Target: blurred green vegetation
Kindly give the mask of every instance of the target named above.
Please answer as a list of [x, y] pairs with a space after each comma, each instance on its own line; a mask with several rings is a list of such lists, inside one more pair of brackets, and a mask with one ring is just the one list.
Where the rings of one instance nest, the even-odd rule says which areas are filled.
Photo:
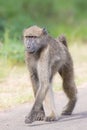
[[[56, 37], [61, 34], [64, 33], [66, 36], [68, 40], [70, 51], [74, 62], [75, 72], [76, 81], [77, 85], [83, 84], [83, 82], [87, 82], [87, 63], [84, 61], [87, 61], [87, 55], [86, 51], [87, 45], [82, 43], [87, 43], [87, 0], [6, 0], [0, 0], [0, 109], [6, 108], [12, 106], [16, 104], [27, 102], [27, 101], [32, 100], [32, 90], [27, 86], [31, 86], [29, 83], [29, 79], [26, 80], [27, 74], [26, 76], [27, 71], [24, 66], [22, 66], [24, 63], [24, 47], [22, 39], [22, 33], [24, 29], [28, 27], [33, 25], [37, 25], [42, 27], [46, 27], [48, 31], [52, 36]], [[61, 86], [61, 78], [59, 81], [59, 77], [54, 80], [54, 90], [59, 90], [60, 88], [61, 87], [57, 88], [57, 86]]]
[[24, 50], [22, 42], [22, 35], [23, 29], [35, 24], [36, 25], [47, 28], [49, 33], [55, 37], [62, 33], [64, 33], [71, 42], [76, 40], [77, 41], [79, 40], [83, 42], [87, 42], [87, 0], [43, 0], [45, 1], [37, 0], [10, 0], [6, 1], [4, 0], [0, 0], [0, 45], [0, 59], [4, 58], [7, 62], [8, 63], [14, 64], [23, 63], [24, 61]]

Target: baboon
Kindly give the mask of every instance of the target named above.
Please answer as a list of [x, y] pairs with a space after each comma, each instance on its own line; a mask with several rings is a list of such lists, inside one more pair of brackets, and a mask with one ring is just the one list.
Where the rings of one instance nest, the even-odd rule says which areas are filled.
[[[64, 36], [62, 34], [59, 38], [55, 39], [50, 36], [45, 28], [41, 28], [35, 25], [36, 26], [32, 26], [24, 30], [23, 35], [24, 38], [25, 52], [26, 63], [29, 71], [35, 98], [35, 101], [31, 110], [28, 116], [26, 117], [25, 122], [26, 123], [31, 123], [37, 120], [54, 121], [58, 119], [56, 112], [54, 101], [52, 86], [52, 80], [54, 75], [58, 72], [62, 78], [63, 80], [63, 89], [69, 100], [68, 105], [67, 103], [65, 110], [61, 113], [64, 115], [70, 115], [72, 112], [76, 103], [77, 97], [77, 91], [76, 86], [74, 81], [74, 77], [73, 64], [72, 59], [68, 50], [67, 43], [67, 42]], [[47, 104], [49, 105], [50, 111], [49, 115], [47, 117], [45, 114], [43, 102], [44, 100], [48, 100]]]

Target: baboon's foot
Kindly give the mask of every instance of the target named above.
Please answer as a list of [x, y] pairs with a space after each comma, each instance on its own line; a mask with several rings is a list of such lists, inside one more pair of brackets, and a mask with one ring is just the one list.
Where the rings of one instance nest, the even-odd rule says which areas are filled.
[[70, 101], [69, 102], [66, 106], [66, 108], [62, 113], [62, 115], [71, 115], [76, 103], [76, 99]]
[[73, 113], [70, 111], [64, 110], [62, 113], [62, 115], [71, 115]]
[[45, 121], [49, 122], [56, 121], [59, 119], [56, 117], [47, 116], [46, 118], [45, 116]]
[[56, 121], [58, 120], [58, 116], [55, 114], [53, 113], [49, 116], [45, 117], [45, 121], [49, 122]]
[[44, 120], [45, 116], [45, 115], [44, 111], [40, 110], [41, 111], [33, 111], [26, 117], [25, 122], [27, 124], [31, 123], [35, 121], [40, 121]]

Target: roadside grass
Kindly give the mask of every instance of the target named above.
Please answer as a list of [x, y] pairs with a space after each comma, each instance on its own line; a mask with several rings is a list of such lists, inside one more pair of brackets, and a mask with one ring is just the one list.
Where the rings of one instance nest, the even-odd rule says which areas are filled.
[[[27, 69], [25, 64], [20, 65], [19, 62], [17, 66], [17, 64], [11, 65], [13, 64], [8, 64], [7, 60], [1, 58], [0, 63], [0, 110], [6, 109], [17, 105], [22, 103], [29, 102], [33, 100], [34, 100], [33, 95], [31, 84]], [[71, 44], [69, 47], [70, 52], [72, 56], [74, 63], [75, 75], [75, 79], [77, 86], [79, 86], [87, 82], [87, 51], [86, 53], [87, 48], [87, 44], [84, 44], [79, 42], [77, 43]], [[59, 75], [57, 74], [54, 78], [53, 82], [54, 90], [56, 92], [61, 90], [62, 86], [62, 81]]]
[[8, 70], [10, 71], [6, 71], [7, 66], [4, 70], [5, 75], [6, 76], [1, 79], [3, 79], [0, 83], [0, 110], [2, 110], [8, 108], [9, 108], [18, 104], [24, 103], [29, 101], [29, 102], [33, 100], [33, 97], [32, 88], [30, 87], [31, 85], [29, 78], [28, 73], [25, 67], [24, 66], [18, 67], [20, 66], [15, 66], [13, 67], [12, 67]]
[[77, 86], [81, 86], [80, 85], [85, 83], [86, 81], [87, 83], [87, 52], [86, 51], [87, 47], [87, 43], [83, 43], [79, 42], [78, 43], [74, 43], [74, 44], [70, 46], [70, 50], [74, 63], [75, 74], [75, 78]]

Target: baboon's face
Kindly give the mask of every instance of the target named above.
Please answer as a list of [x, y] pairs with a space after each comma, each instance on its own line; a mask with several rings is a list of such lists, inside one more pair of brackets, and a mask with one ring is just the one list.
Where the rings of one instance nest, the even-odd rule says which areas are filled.
[[40, 39], [38, 37], [32, 36], [27, 36], [24, 38], [25, 50], [30, 53], [33, 53], [37, 52], [40, 48]]
[[45, 30], [36, 26], [33, 26], [29, 28], [24, 31], [24, 40], [25, 50], [30, 53], [35, 53], [40, 50], [40, 49], [44, 47], [44, 45], [42, 41], [45, 34], [44, 31]]

